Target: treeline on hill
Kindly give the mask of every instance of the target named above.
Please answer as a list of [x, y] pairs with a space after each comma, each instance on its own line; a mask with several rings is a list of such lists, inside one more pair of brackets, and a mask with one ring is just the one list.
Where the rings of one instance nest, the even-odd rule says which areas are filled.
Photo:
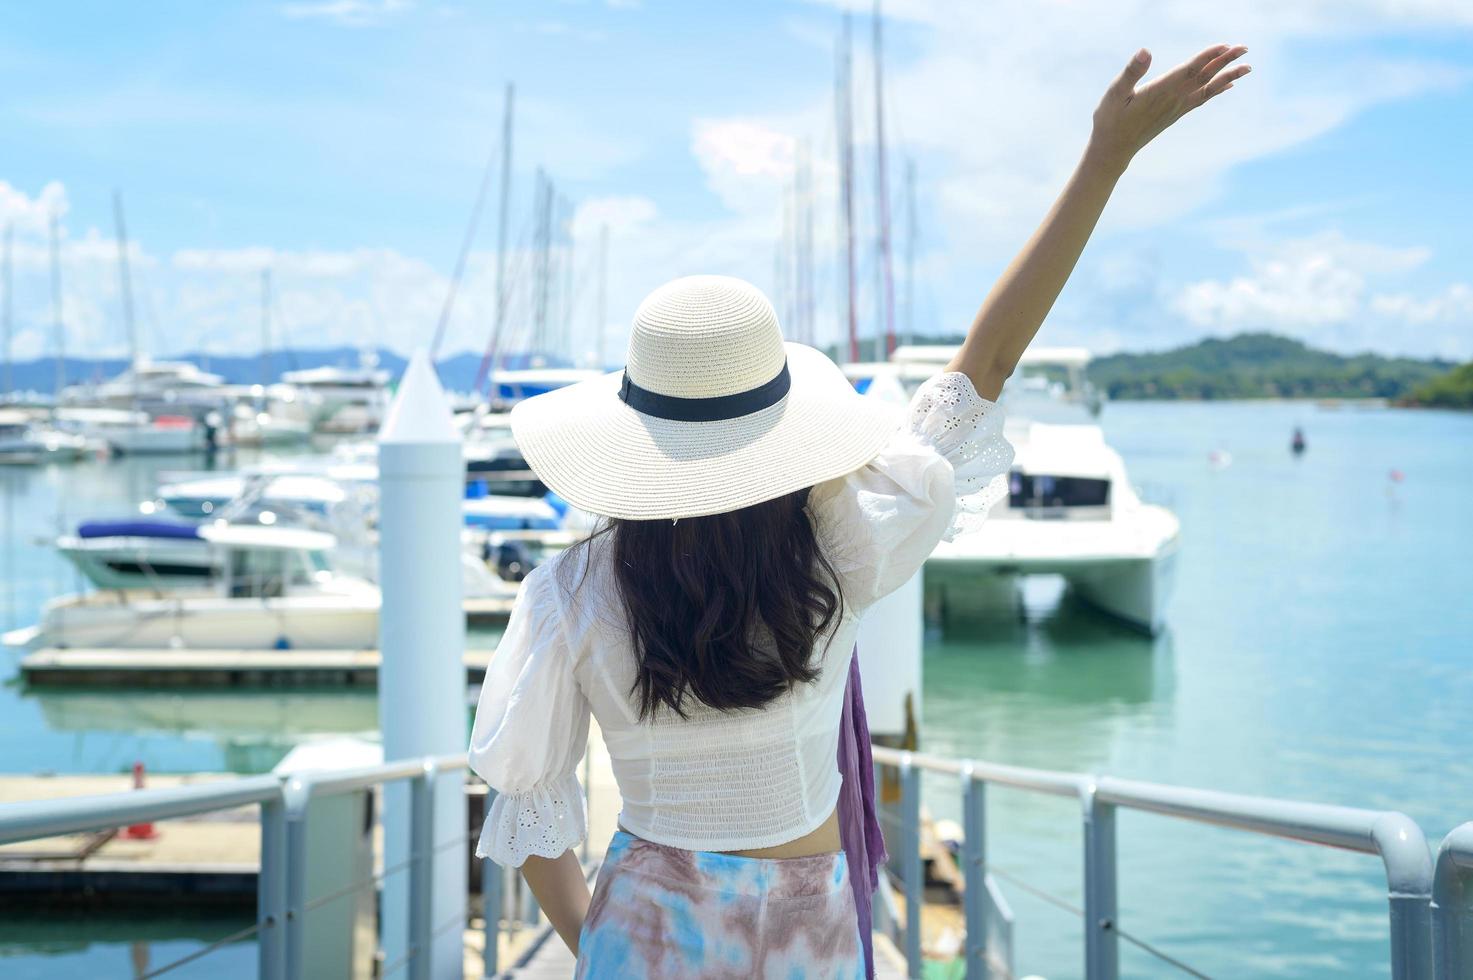
[[1413, 389], [1405, 400], [1406, 404], [1428, 407], [1473, 409], [1473, 361], [1426, 382]]
[[1450, 371], [1453, 362], [1384, 357], [1376, 354], [1340, 355], [1311, 348], [1297, 340], [1266, 333], [1248, 333], [1224, 339], [1209, 339], [1173, 350], [1150, 353], [1123, 353], [1095, 359], [1088, 368], [1088, 377], [1111, 399], [1217, 399], [1283, 397], [1351, 398], [1369, 396], [1403, 401], [1417, 388]]

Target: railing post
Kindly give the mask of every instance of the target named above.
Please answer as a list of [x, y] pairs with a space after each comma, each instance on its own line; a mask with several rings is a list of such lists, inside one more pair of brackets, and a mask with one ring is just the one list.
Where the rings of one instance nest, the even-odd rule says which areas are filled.
[[1371, 835], [1386, 870], [1389, 903], [1391, 954], [1390, 966], [1393, 980], [1429, 980], [1433, 976], [1430, 904], [1434, 880], [1431, 856], [1423, 832], [1411, 819], [1400, 813], [1389, 812], [1376, 819]]
[[311, 788], [309, 783], [298, 777], [290, 777], [283, 787], [283, 805], [285, 821], [286, 856], [285, 881], [286, 895], [285, 930], [285, 976], [290, 980], [300, 980], [304, 975], [305, 943], [304, 931], [307, 876], [307, 819]]
[[985, 783], [975, 778], [973, 764], [969, 760], [962, 765], [963, 821], [964, 906], [966, 938], [966, 975], [969, 980], [985, 980], [989, 975], [987, 942], [989, 933], [988, 913], [990, 904], [986, 889]]
[[502, 906], [502, 868], [488, 857], [482, 860], [482, 896], [484, 929], [483, 976], [492, 979], [499, 971], [499, 942]]
[[1087, 980], [1118, 980], [1117, 902], [1115, 819], [1115, 806], [1097, 799], [1095, 785], [1093, 781], [1081, 789], [1081, 803], [1083, 811], [1085, 974]]
[[433, 760], [426, 760], [422, 773], [412, 780], [411, 797], [409, 892], [409, 977], [413, 980], [430, 980], [432, 962], [434, 847], [434, 796], [438, 769]]
[[1473, 821], [1461, 825], [1448, 834], [1439, 849], [1434, 875], [1431, 908], [1431, 919], [1434, 975], [1440, 980], [1473, 980]]
[[284, 980], [286, 974], [287, 838], [285, 805], [279, 797], [260, 803], [260, 867], [257, 886], [257, 918], [262, 924], [258, 946], [258, 980]]
[[906, 751], [900, 763], [902, 840], [902, 875], [906, 892], [905, 952], [909, 977], [918, 980], [923, 975], [921, 919], [924, 885], [920, 849], [920, 769], [912, 764], [912, 754]]
[[[481, 868], [481, 893], [484, 924], [483, 975], [488, 980], [499, 972], [499, 942], [503, 897], [503, 872], [501, 867], [489, 858], [483, 858]], [[496, 790], [488, 786], [485, 801], [485, 817], [489, 818], [492, 806], [496, 798]]]

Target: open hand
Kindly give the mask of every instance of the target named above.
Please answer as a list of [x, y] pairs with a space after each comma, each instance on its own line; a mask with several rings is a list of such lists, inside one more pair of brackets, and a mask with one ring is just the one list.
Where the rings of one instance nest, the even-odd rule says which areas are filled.
[[1151, 54], [1142, 48], [1110, 86], [1094, 113], [1091, 150], [1123, 169], [1136, 152], [1188, 112], [1228, 89], [1251, 70], [1247, 65], [1229, 67], [1248, 50], [1242, 46], [1215, 45], [1204, 50], [1191, 59], [1148, 83], [1137, 86], [1150, 66]]

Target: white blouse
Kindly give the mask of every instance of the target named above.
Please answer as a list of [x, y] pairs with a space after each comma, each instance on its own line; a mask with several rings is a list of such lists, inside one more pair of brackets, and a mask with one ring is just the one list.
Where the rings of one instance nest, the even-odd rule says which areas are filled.
[[504, 865], [520, 866], [530, 853], [553, 859], [585, 839], [586, 801], [575, 771], [587, 745], [590, 714], [598, 719], [622, 798], [621, 826], [647, 840], [691, 850], [739, 850], [777, 845], [803, 836], [825, 822], [841, 791], [836, 750], [850, 655], [863, 611], [914, 575], [939, 541], [975, 527], [1006, 490], [1013, 450], [1003, 437], [1003, 414], [994, 402], [980, 397], [965, 374], [947, 373], [925, 382], [911, 401], [909, 421], [870, 464], [812, 489], [807, 506], [821, 546], [839, 578], [845, 605], [827, 635], [819, 638], [820, 676], [759, 709], [721, 712], [699, 704], [683, 719], [666, 710], [643, 722], [629, 693], [635, 678], [635, 657], [601, 538], [544, 563], [526, 577], [483, 682], [469, 749], [470, 766], [497, 792], [475, 853]]

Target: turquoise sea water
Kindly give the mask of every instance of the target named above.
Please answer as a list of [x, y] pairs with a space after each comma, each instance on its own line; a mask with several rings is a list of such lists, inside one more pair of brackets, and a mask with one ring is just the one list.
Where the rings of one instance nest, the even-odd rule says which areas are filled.
[[[1029, 585], [1028, 615], [982, 618], [927, 641], [922, 732], [924, 749], [1037, 767], [1079, 770], [1322, 802], [1404, 810], [1433, 840], [1473, 814], [1473, 608], [1473, 415], [1317, 406], [1301, 403], [1109, 404], [1102, 424], [1148, 497], [1172, 505], [1183, 521], [1183, 541], [1169, 631], [1153, 641], [1098, 617], [1043, 581]], [[1211, 976], [1345, 977], [1385, 975], [1387, 930], [1380, 864], [1373, 858], [1123, 812], [1118, 823], [1121, 924]], [[141, 760], [153, 771], [269, 769], [297, 740], [317, 733], [368, 732], [377, 727], [375, 695], [340, 691], [219, 693], [27, 690], [14, 679], [14, 657], [0, 660], [0, 770], [112, 773]], [[0, 626], [32, 623], [42, 601], [77, 584], [67, 565], [37, 542], [84, 518], [122, 514], [153, 490], [156, 470], [182, 467], [178, 461], [99, 463], [34, 471], [0, 469]], [[156, 965], [241, 925], [233, 920], [66, 916], [22, 921], [0, 915], [0, 976], [129, 976], [141, 955]], [[990, 797], [990, 854], [995, 865], [1077, 904], [1081, 850], [1076, 805], [997, 789]], [[1019, 971], [1061, 979], [1081, 974], [1080, 921], [1068, 913], [1004, 882], [1015, 911]], [[177, 976], [249, 976], [250, 950], [237, 947], [192, 964]], [[1179, 975], [1122, 943], [1123, 976]], [[927, 803], [938, 816], [958, 815], [954, 786], [935, 778], [926, 784]], [[1310, 450], [1296, 461], [1286, 448], [1293, 425], [1304, 426]], [[1214, 449], [1232, 454], [1226, 469], [1209, 465]]]

